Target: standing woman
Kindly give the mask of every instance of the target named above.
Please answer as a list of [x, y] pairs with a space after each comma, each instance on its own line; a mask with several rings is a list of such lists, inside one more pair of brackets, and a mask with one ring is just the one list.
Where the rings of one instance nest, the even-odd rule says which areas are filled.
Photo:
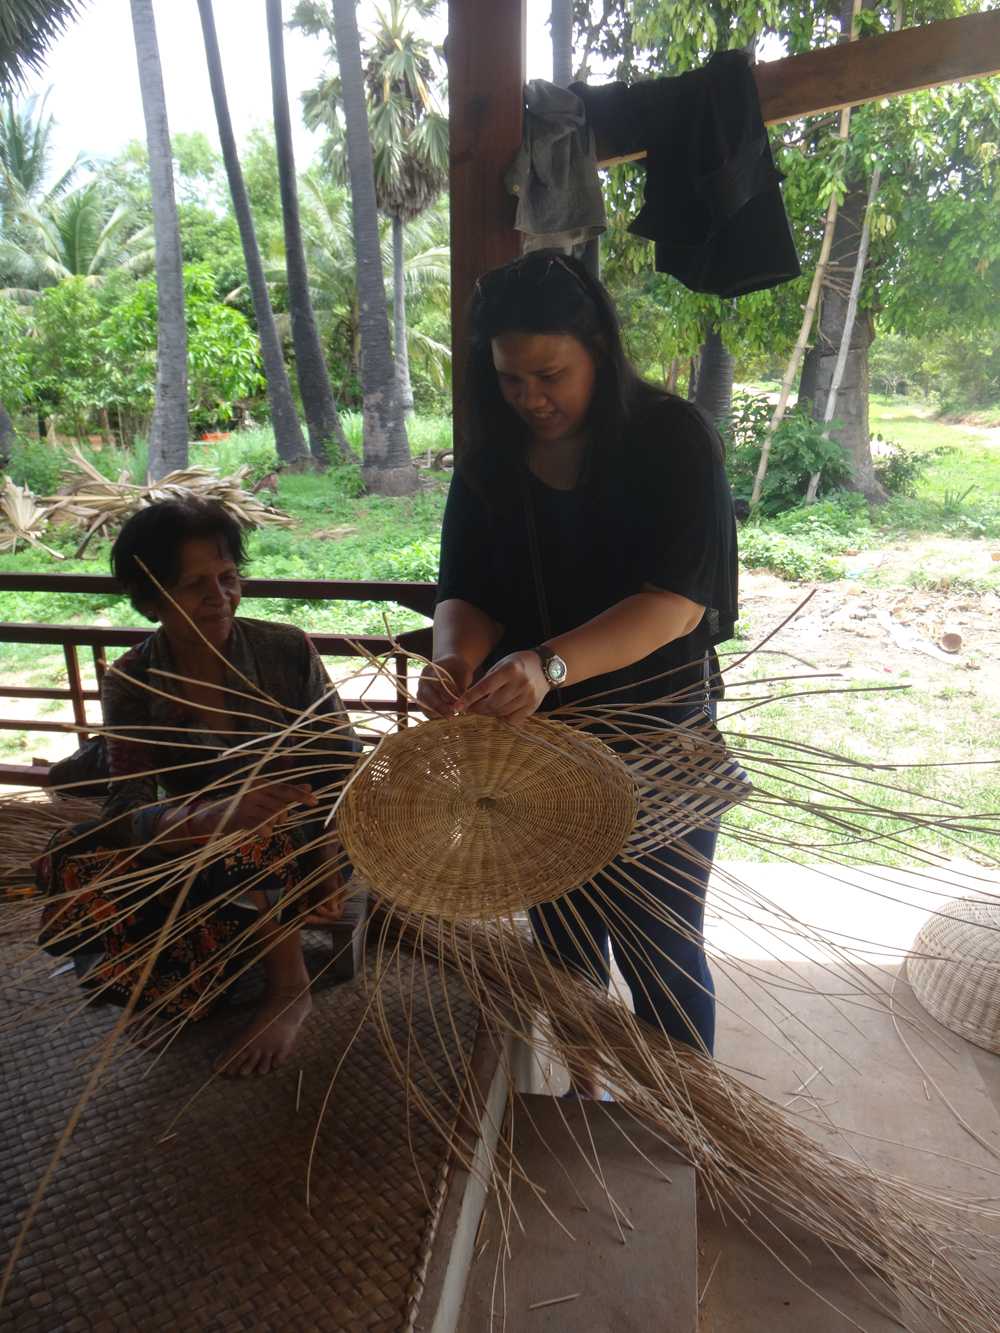
[[[644, 712], [672, 725], [713, 709], [722, 690], [715, 645], [731, 637], [737, 616], [737, 553], [733, 507], [718, 433], [695, 406], [641, 379], [624, 354], [615, 309], [605, 289], [576, 260], [535, 251], [479, 279], [472, 300], [464, 444], [445, 510], [434, 636], [434, 664], [422, 677], [419, 700], [432, 716], [466, 712], [521, 722], [536, 712], [599, 694], [601, 706], [645, 704]], [[609, 941], [632, 993], [636, 1014], [673, 1037], [711, 1053], [714, 1039], [714, 989], [702, 942], [705, 892], [718, 829], [691, 830], [684, 844], [647, 853], [624, 873], [640, 884], [649, 907], [608, 877], [602, 886], [603, 911], [582, 888], [531, 913], [536, 938], [559, 962], [606, 987], [610, 976]], [[441, 682], [442, 671], [454, 682], [457, 699]]]

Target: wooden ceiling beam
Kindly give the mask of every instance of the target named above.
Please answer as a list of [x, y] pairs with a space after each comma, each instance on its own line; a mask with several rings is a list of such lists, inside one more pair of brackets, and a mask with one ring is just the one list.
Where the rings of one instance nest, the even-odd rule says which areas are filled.
[[[1000, 72], [1000, 10], [991, 10], [875, 36], [756, 65], [754, 69], [764, 122], [774, 124], [883, 98]], [[640, 145], [604, 144], [598, 139], [598, 158], [602, 166], [643, 158], [644, 152]]]

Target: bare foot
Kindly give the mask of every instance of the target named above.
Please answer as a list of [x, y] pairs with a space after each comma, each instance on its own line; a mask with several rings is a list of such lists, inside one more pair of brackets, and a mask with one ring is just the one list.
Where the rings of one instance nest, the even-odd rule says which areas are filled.
[[299, 991], [275, 992], [266, 996], [250, 1025], [222, 1052], [215, 1062], [214, 1069], [227, 1077], [262, 1075], [280, 1067], [286, 1062], [294, 1047], [300, 1027], [313, 1006], [308, 988]]

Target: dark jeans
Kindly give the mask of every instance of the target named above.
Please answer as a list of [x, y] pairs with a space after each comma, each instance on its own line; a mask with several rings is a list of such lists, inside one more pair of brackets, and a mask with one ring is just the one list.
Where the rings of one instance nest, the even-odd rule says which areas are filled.
[[[610, 978], [610, 948], [613, 944], [615, 959], [631, 991], [637, 1017], [661, 1029], [672, 1038], [713, 1051], [715, 1024], [714, 986], [702, 939], [706, 890], [718, 834], [717, 820], [711, 827], [693, 830], [679, 843], [643, 854], [632, 863], [618, 859], [594, 879], [598, 890], [578, 888], [556, 901], [531, 909], [531, 921], [538, 944], [563, 965], [607, 988]], [[691, 859], [691, 850], [704, 862]]]

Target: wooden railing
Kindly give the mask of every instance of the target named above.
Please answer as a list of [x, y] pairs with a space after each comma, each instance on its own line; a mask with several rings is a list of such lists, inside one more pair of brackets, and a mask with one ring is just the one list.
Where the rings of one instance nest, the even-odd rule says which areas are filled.
[[[88, 726], [86, 704], [98, 700], [109, 648], [127, 648], [144, 641], [152, 629], [88, 625], [0, 622], [0, 643], [22, 643], [63, 649], [67, 673], [67, 687], [13, 686], [0, 680], [0, 698], [69, 701], [77, 729]], [[428, 656], [431, 645], [430, 627], [405, 632], [392, 641], [384, 636], [346, 636], [321, 632], [309, 634], [321, 656], [356, 657], [358, 646], [373, 654], [392, 657], [395, 690], [392, 699], [362, 697], [343, 701], [349, 712], [380, 712], [392, 714], [400, 725], [405, 725], [412, 707], [407, 691], [410, 654]], [[244, 598], [281, 598], [306, 600], [387, 602], [432, 617], [435, 585], [422, 583], [271, 579], [246, 578], [242, 584]], [[0, 573], [0, 617], [5, 592], [114, 594], [120, 591], [112, 577], [97, 575], [18, 573]], [[0, 784], [45, 785], [47, 764], [18, 765], [0, 763]], [[0, 730], [56, 732], [68, 730], [64, 722], [0, 716]], [[98, 688], [84, 688], [79, 649], [92, 652]]]

